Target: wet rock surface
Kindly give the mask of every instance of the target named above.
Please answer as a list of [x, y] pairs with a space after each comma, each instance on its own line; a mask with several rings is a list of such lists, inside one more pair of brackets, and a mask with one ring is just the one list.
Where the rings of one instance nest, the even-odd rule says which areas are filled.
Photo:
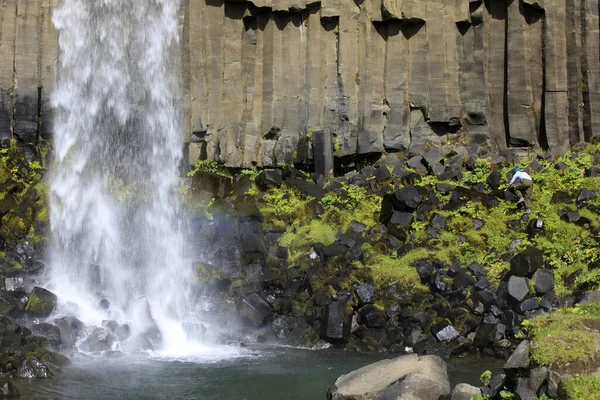
[[389, 360], [385, 360], [369, 365], [338, 378], [334, 384], [328, 391], [327, 396], [328, 400], [348, 400], [362, 398], [368, 399], [401, 398], [412, 398], [422, 400], [440, 400], [450, 395], [450, 385], [448, 379], [446, 365], [442, 359], [436, 356], [427, 356], [408, 355]]

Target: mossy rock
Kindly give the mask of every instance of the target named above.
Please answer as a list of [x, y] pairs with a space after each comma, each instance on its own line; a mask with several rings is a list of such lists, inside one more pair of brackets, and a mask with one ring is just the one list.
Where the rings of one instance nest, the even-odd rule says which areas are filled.
[[7, 213], [0, 221], [0, 236], [5, 238], [9, 242], [13, 242], [18, 239], [25, 237], [28, 231], [28, 226], [25, 220], [21, 217], [13, 213]]
[[57, 296], [51, 292], [45, 289], [35, 286], [29, 297], [26, 307], [26, 311], [35, 316], [42, 317], [48, 317], [52, 312], [56, 306], [57, 302]]

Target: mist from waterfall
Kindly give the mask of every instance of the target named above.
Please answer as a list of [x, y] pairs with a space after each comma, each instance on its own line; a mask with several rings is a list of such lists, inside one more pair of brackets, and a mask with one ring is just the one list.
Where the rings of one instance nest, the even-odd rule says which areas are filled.
[[182, 346], [189, 346], [182, 322], [191, 319], [190, 304], [194, 303], [192, 286], [193, 272], [183, 256], [184, 240], [178, 225], [178, 200], [179, 168], [182, 157], [181, 128], [181, 103], [178, 79], [179, 41], [178, 0], [63, 0], [54, 13], [53, 21], [59, 32], [59, 79], [53, 98], [56, 111], [53, 172], [50, 179], [52, 247], [50, 287], [60, 296], [60, 313], [74, 315], [87, 324], [100, 325], [102, 320], [113, 319], [130, 325], [132, 336], [157, 334], [161, 338], [165, 351], [182, 352]]

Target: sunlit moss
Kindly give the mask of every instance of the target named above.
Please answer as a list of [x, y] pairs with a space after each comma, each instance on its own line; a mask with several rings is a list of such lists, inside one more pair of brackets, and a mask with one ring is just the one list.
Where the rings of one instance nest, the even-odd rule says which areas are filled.
[[579, 368], [593, 367], [592, 363], [600, 354], [600, 340], [599, 334], [585, 326], [587, 320], [591, 318], [596, 319], [600, 316], [600, 305], [594, 304], [592, 305], [560, 310], [552, 313], [536, 317], [526, 322], [527, 330], [531, 338], [530, 356], [533, 361], [544, 366], [560, 368], [573, 363]]

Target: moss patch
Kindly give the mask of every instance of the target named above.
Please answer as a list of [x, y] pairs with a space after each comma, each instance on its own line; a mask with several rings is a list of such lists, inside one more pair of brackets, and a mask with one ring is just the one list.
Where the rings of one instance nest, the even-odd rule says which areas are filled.
[[559, 310], [553, 313], [544, 315], [534, 318], [526, 323], [528, 332], [531, 337], [530, 357], [536, 363], [553, 368], [560, 372], [588, 372], [596, 369], [600, 358], [600, 332], [594, 329], [590, 329], [591, 324], [587, 321], [600, 317], [600, 303], [586, 306]]
[[563, 383], [563, 390], [565, 397], [571, 400], [581, 400], [600, 399], [600, 377], [584, 376], [579, 376], [574, 378], [565, 380]]

